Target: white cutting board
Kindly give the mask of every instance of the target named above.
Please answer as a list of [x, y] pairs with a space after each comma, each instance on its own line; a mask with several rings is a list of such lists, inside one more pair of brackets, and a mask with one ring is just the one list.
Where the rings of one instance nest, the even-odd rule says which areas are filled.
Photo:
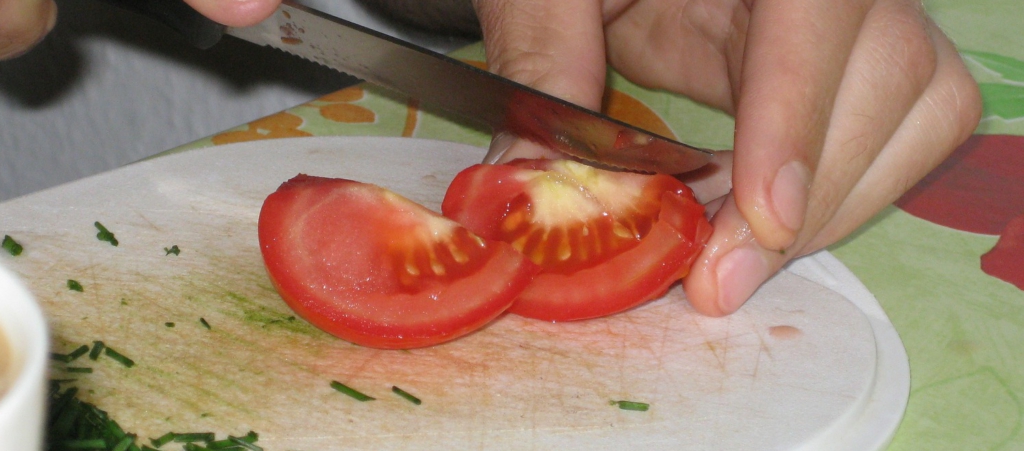
[[[260, 443], [266, 450], [417, 449], [581, 449], [703, 450], [878, 449], [887, 444], [904, 411], [909, 383], [906, 356], [898, 337], [873, 298], [842, 265], [825, 252], [804, 260], [771, 280], [737, 314], [718, 319], [696, 315], [677, 286], [664, 298], [610, 318], [556, 325], [507, 315], [478, 333], [440, 346], [409, 351], [382, 351], [363, 348], [330, 337], [291, 316], [265, 276], [257, 244], [256, 223], [262, 200], [281, 183], [299, 172], [381, 184], [437, 211], [448, 182], [461, 169], [480, 160], [483, 150], [459, 144], [414, 139], [328, 137], [249, 142], [165, 156], [0, 204], [0, 234], [10, 234], [26, 247], [23, 255], [0, 260], [23, 277], [49, 314], [58, 353], [100, 339], [138, 363], [128, 369], [108, 359], [75, 362], [95, 371], [78, 379], [82, 397], [107, 411], [127, 430], [152, 438], [167, 432], [214, 431], [223, 434], [260, 433]], [[377, 398], [362, 404], [330, 389], [335, 379]], [[94, 221], [101, 221], [120, 240], [117, 248], [96, 239]], [[647, 412], [624, 411], [608, 404], [611, 399], [650, 403]], [[418, 407], [390, 392], [394, 384], [424, 400]], [[69, 291], [66, 279], [81, 281], [85, 292]], [[170, 245], [179, 245], [180, 256], [164, 254]], [[56, 364], [53, 377], [67, 377]]]

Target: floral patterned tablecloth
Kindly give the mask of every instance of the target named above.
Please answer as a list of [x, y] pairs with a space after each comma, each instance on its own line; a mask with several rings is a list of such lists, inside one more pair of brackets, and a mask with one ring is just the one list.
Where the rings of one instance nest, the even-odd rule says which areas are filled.
[[[924, 5], [957, 44], [981, 87], [985, 103], [985, 116], [974, 137], [964, 144], [945, 164], [850, 237], [829, 249], [873, 291], [902, 337], [910, 358], [912, 390], [905, 418], [890, 448], [896, 450], [1023, 449], [1024, 381], [1024, 75], [1024, 10], [1018, 0], [926, 0]], [[357, 85], [176, 149], [180, 151], [254, 139], [328, 135], [401, 136], [455, 141], [486, 147], [490, 135], [421, 108], [417, 102], [365, 85]], [[731, 148], [733, 123], [730, 117], [670, 94], [642, 89], [612, 73], [606, 93], [606, 112], [625, 121], [707, 148]], [[477, 45], [455, 52], [452, 56], [483, 65], [483, 46]]]

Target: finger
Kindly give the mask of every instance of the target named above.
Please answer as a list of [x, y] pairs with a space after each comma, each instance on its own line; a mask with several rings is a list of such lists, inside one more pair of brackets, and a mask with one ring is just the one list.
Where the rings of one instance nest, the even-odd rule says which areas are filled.
[[[824, 247], [849, 234], [883, 207], [890, 203], [943, 159], [974, 130], [980, 116], [981, 105], [977, 87], [952, 45], [922, 14], [925, 21], [928, 39], [933, 43], [936, 67], [925, 88], [889, 141], [855, 185], [819, 233], [800, 239], [807, 243], [782, 253], [761, 247], [752, 235], [737, 208], [729, 201], [714, 218], [715, 232], [693, 271], [684, 282], [690, 302], [700, 311], [712, 315], [728, 314], [736, 309], [766, 280], [792, 258]], [[908, 72], [890, 79], [896, 85], [912, 86], [916, 71], [905, 68]], [[851, 74], [847, 82], [872, 84], [870, 78]], [[845, 100], [838, 100], [836, 112], [842, 111]], [[842, 173], [844, 166], [840, 165], [827, 171]], [[928, 72], [926, 62], [916, 75]], [[854, 136], [856, 127], [844, 134]], [[827, 173], [823, 167], [819, 167], [818, 175]], [[883, 47], [873, 47], [877, 51], [885, 51]], [[900, 97], [890, 97], [896, 103]], [[916, 45], [908, 41], [911, 49]], [[810, 228], [801, 233], [811, 233]], [[894, 29], [902, 33], [909, 31]]]
[[795, 2], [791, 0], [762, 0], [753, 4], [747, 38], [737, 105], [735, 141], [734, 192], [738, 207], [750, 224], [752, 232], [763, 247], [782, 250], [792, 245], [804, 221], [810, 184], [824, 141], [837, 90], [859, 29], [870, 7], [869, 0], [840, 2], [809, 0]]
[[544, 0], [475, 0], [474, 5], [480, 20], [489, 69], [498, 74], [573, 103], [595, 110], [600, 108], [606, 72], [601, 4], [596, 0], [566, 0], [555, 2]]
[[732, 94], [732, 86], [739, 81], [739, 63], [742, 54], [749, 13], [745, 4], [738, 1], [695, 1], [672, 2], [605, 2], [605, 9], [608, 61], [621, 74], [633, 82], [647, 87], [680, 93], [695, 101], [713, 106], [730, 114], [735, 113], [735, 104]]
[[214, 21], [228, 26], [237, 27], [251, 26], [260, 22], [270, 16], [281, 2], [281, 0], [185, 0], [192, 8]]
[[483, 162], [489, 164], [501, 164], [518, 158], [537, 159], [557, 159], [566, 158], [567, 156], [556, 150], [540, 144], [503, 131], [497, 131], [492, 138], [490, 146]]
[[804, 224], [794, 245], [789, 248], [794, 254], [803, 252], [802, 247], [821, 230], [832, 217], [905, 119], [933, 78], [936, 68], [936, 51], [928, 31], [928, 22], [919, 2], [899, 0], [883, 0], [876, 4], [867, 17], [852, 53], [839, 89], [822, 152], [810, 190]]
[[717, 151], [709, 163], [697, 170], [676, 176], [692, 189], [698, 201], [704, 204], [728, 195], [732, 187], [732, 175], [733, 151]]
[[51, 31], [56, 22], [57, 8], [53, 0], [0, 0], [0, 59], [12, 58], [23, 54], [40, 41]]
[[954, 46], [933, 23], [928, 29], [937, 50], [937, 69], [924, 93], [872, 165], [852, 190], [835, 214], [809, 246], [820, 247], [830, 244], [853, 231], [885, 206], [890, 204], [933, 169], [974, 132], [981, 116], [982, 104], [977, 85], [963, 63]]
[[[554, 2], [543, 0], [526, 0], [513, 2], [502, 0], [475, 0], [474, 5], [480, 20], [489, 69], [496, 73], [549, 94], [593, 110], [600, 110], [606, 71], [601, 4], [596, 0], [569, 0]], [[502, 162], [517, 158], [563, 158], [561, 154], [536, 143], [503, 135], [498, 131], [492, 142], [486, 161]]]
[[724, 201], [712, 220], [714, 230], [707, 245], [699, 256], [683, 283], [688, 301], [699, 313], [710, 316], [721, 316], [730, 314], [737, 310], [763, 282], [780, 269], [787, 260], [787, 256], [779, 251], [766, 249], [759, 244], [737, 206], [733, 197], [729, 196]]

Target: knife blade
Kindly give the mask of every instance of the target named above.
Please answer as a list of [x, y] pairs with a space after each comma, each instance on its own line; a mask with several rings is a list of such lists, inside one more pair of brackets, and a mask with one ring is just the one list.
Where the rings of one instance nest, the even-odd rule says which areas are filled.
[[681, 143], [565, 101], [455, 59], [359, 25], [285, 0], [269, 18], [252, 27], [222, 27], [206, 19], [177, 0], [107, 0], [158, 19], [180, 32], [197, 47], [210, 47], [224, 34], [256, 44], [275, 48], [412, 97], [454, 113], [468, 121], [488, 127], [495, 133], [510, 133], [578, 158], [609, 166], [638, 171], [676, 174], [691, 171], [708, 163], [714, 152]]

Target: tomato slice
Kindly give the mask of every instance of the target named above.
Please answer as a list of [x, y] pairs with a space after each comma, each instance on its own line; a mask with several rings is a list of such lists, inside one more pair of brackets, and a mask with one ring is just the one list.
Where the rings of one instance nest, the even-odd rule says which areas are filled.
[[505, 165], [475, 165], [461, 172], [452, 182], [442, 205], [443, 214], [462, 224], [482, 238], [507, 242], [542, 268], [508, 311], [527, 317], [553, 321], [567, 321], [603, 316], [622, 311], [663, 295], [670, 285], [684, 277], [711, 234], [711, 226], [704, 216], [704, 209], [687, 186], [673, 177], [601, 170], [569, 160], [518, 160]]
[[539, 269], [508, 244], [479, 238], [460, 225], [384, 188], [354, 181], [299, 175], [283, 184], [265, 200], [258, 222], [259, 240], [266, 268], [281, 297], [297, 314], [324, 331], [360, 345], [389, 349], [423, 347], [450, 340], [479, 329], [507, 309]]

